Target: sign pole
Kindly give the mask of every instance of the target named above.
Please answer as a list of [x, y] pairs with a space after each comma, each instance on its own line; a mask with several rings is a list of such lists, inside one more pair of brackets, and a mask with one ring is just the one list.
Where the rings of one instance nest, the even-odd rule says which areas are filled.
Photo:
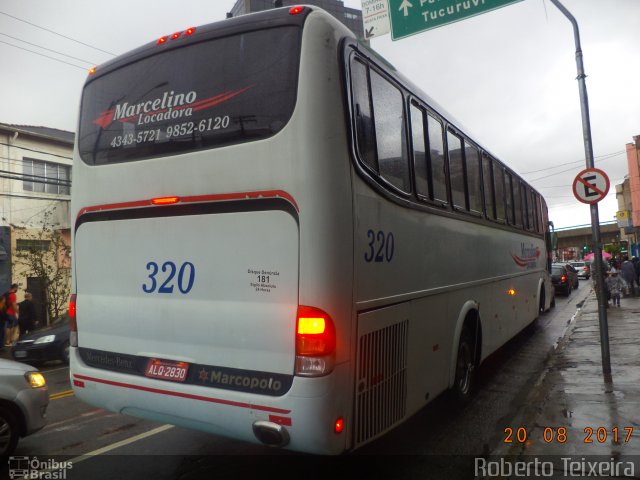
[[[599, 224], [599, 212], [597, 202], [590, 206], [591, 211], [592, 237], [593, 242], [598, 306], [603, 374], [609, 378], [611, 374], [610, 355], [606, 298], [604, 292], [604, 273], [602, 269], [602, 257], [601, 238]], [[557, 0], [550, 0], [564, 15], [571, 23], [573, 27], [576, 50], [576, 58], [582, 119], [584, 146], [586, 157], [586, 168], [593, 168], [594, 164], [587, 91], [586, 86], [579, 32], [577, 21], [569, 11]]]

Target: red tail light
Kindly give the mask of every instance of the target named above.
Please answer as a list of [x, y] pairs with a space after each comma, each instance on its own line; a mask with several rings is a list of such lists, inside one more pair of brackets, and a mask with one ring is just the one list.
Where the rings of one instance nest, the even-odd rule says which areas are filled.
[[289, 10], [289, 14], [292, 15], [296, 15], [301, 13], [304, 9], [304, 7], [302, 6], [294, 6]]
[[341, 434], [344, 429], [344, 419], [341, 417], [340, 417], [335, 421], [334, 428], [335, 433], [339, 434], [340, 432]]
[[151, 200], [152, 204], [157, 205], [165, 205], [178, 203], [180, 200], [180, 198], [176, 196], [172, 196], [170, 197], [164, 197], [154, 198]]
[[567, 279], [567, 278], [564, 274], [561, 278], [561, 282], [565, 282]]
[[317, 308], [300, 305], [297, 312], [296, 327], [296, 374], [307, 376], [327, 375], [333, 368], [334, 361], [333, 356], [336, 344], [336, 333], [332, 319], [327, 313]]
[[76, 303], [77, 295], [73, 293], [70, 297], [68, 312], [70, 320], [69, 322], [70, 330], [70, 345], [74, 347], [78, 347], [77, 340], [77, 332], [76, 309]]

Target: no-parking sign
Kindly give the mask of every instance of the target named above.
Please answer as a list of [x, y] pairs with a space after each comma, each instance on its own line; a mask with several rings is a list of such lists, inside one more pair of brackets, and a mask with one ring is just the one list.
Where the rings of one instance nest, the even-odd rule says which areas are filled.
[[610, 182], [608, 177], [604, 171], [596, 168], [587, 168], [579, 173], [574, 180], [573, 185], [573, 192], [576, 198], [581, 202], [587, 204], [594, 204], [605, 198], [610, 188]]

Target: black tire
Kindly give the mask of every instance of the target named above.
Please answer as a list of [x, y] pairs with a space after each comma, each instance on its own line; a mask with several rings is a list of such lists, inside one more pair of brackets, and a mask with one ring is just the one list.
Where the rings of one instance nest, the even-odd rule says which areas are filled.
[[454, 383], [452, 389], [452, 395], [457, 408], [462, 406], [468, 402], [475, 386], [476, 368], [475, 357], [476, 359], [475, 344], [474, 337], [469, 329], [465, 327], [462, 332], [458, 348]]
[[554, 290], [552, 299], [550, 304], [550, 308], [555, 308], [556, 304], [555, 299], [555, 290]]
[[69, 350], [70, 346], [69, 341], [66, 341], [62, 346], [60, 352], [60, 358], [63, 362], [64, 364], [68, 365], [69, 363]]
[[540, 294], [539, 299], [540, 297], [539, 306], [539, 315], [543, 314], [546, 310], [545, 309], [545, 305], [546, 299], [544, 285], [543, 285], [540, 291]]
[[12, 454], [16, 447], [19, 439], [18, 420], [12, 412], [4, 407], [0, 407], [0, 461], [3, 461]]
[[572, 289], [570, 284], [566, 286], [565, 291], [565, 296], [569, 297], [571, 293]]

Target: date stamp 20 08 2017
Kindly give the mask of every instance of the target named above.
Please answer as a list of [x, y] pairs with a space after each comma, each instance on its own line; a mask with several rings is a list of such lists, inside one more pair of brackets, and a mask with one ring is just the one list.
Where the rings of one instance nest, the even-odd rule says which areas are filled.
[[[633, 427], [586, 427], [578, 440], [585, 444], [602, 444], [610, 442], [616, 445], [625, 444], [630, 442], [633, 432]], [[546, 443], [551, 443], [564, 444], [571, 440], [570, 435], [575, 435], [575, 432], [571, 432], [565, 427], [545, 427], [542, 433], [542, 440]], [[506, 427], [504, 431], [503, 443], [508, 444], [525, 444], [531, 440], [531, 432], [525, 427], [516, 427], [518, 428]]]

